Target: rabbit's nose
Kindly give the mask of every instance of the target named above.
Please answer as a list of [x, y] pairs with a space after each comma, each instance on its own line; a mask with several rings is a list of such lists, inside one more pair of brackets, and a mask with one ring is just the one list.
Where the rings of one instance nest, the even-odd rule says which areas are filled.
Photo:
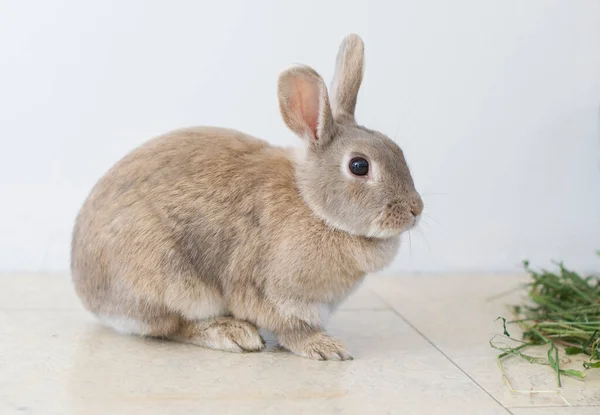
[[410, 209], [411, 213], [414, 217], [418, 217], [422, 213], [424, 208], [424, 204], [421, 198], [418, 194], [415, 193], [415, 194], [411, 196], [410, 203]]

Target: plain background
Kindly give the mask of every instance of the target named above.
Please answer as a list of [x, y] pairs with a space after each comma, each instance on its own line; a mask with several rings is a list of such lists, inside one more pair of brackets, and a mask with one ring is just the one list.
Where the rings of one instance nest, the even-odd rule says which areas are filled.
[[398, 1], [284, 1], [0, 0], [0, 271], [68, 270], [70, 234], [76, 213], [91, 187], [112, 164], [146, 139], [176, 128], [194, 125], [216, 125], [235, 128], [285, 146], [299, 143], [279, 118], [275, 87], [279, 72], [293, 62], [311, 64], [329, 83], [339, 42], [348, 32], [360, 33], [366, 44], [366, 73], [357, 108], [358, 122], [388, 134], [402, 146], [426, 205], [425, 224], [413, 232], [390, 270], [408, 272], [515, 271], [526, 257], [541, 265], [558, 258], [577, 268], [597, 269], [599, 263], [593, 252], [600, 247], [600, 2], [596, 0]]

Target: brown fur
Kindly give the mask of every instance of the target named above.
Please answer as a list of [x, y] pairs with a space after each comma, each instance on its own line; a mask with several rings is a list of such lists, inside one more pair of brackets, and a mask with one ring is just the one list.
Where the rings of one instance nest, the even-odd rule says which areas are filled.
[[[229, 351], [255, 351], [265, 347], [256, 327], [274, 332], [281, 344], [295, 353], [312, 358], [344, 360], [352, 358], [340, 341], [327, 335], [322, 328], [326, 317], [348, 294], [367, 272], [377, 271], [391, 262], [399, 245], [399, 234], [414, 225], [423, 207], [400, 149], [384, 135], [355, 125], [354, 108], [362, 74], [362, 40], [351, 34], [342, 45], [336, 71], [338, 82], [334, 87], [341, 99], [333, 97], [340, 114], [331, 110], [326, 88], [318, 73], [307, 67], [297, 67], [282, 73], [279, 83], [280, 108], [287, 125], [305, 141], [305, 152], [299, 155], [236, 131], [206, 127], [175, 131], [144, 144], [116, 164], [95, 186], [76, 219], [72, 245], [72, 271], [75, 288], [85, 306], [108, 324], [123, 332], [166, 338]], [[357, 153], [370, 158], [375, 174], [367, 179], [350, 177], [344, 172], [346, 156]]]

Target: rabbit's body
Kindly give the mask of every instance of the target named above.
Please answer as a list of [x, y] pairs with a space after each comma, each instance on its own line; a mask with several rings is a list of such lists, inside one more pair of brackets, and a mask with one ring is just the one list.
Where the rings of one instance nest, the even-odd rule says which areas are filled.
[[355, 34], [346, 38], [338, 56], [333, 105], [329, 105], [326, 87], [318, 74], [306, 66], [287, 70], [279, 79], [280, 108], [285, 123], [306, 142], [303, 152], [271, 146], [266, 142], [233, 130], [206, 127], [175, 131], [142, 145], [116, 164], [95, 186], [77, 217], [72, 244], [72, 273], [76, 290], [86, 307], [107, 324], [122, 332], [166, 338], [229, 351], [256, 351], [265, 347], [257, 327], [273, 332], [283, 346], [298, 354], [317, 359], [351, 359], [342, 342], [326, 334], [323, 328], [327, 316], [356, 286], [367, 272], [377, 271], [389, 264], [398, 250], [400, 234], [416, 224], [423, 207], [400, 148], [386, 136], [355, 124], [354, 107], [362, 75], [362, 41]]

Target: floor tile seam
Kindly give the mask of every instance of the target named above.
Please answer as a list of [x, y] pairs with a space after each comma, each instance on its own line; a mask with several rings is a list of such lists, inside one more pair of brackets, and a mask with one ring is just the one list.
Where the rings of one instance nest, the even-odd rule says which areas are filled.
[[396, 309], [378, 293], [374, 292], [379, 298], [391, 308], [393, 312], [421, 337], [425, 340], [447, 360], [470, 380], [474, 384], [498, 405], [506, 411], [507, 413], [512, 414], [510, 410], [480, 384], [451, 358], [439, 347]]

